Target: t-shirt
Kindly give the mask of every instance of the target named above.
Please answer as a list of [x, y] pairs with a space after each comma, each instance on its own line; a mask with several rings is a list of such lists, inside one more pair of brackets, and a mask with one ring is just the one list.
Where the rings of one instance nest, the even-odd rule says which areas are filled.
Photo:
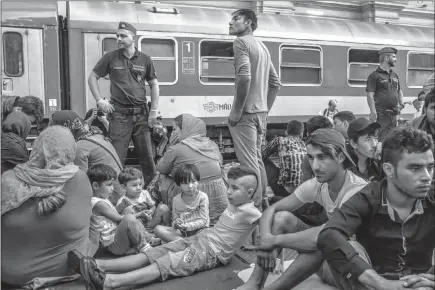
[[125, 199], [129, 200], [133, 206], [142, 205], [146, 205], [148, 209], [152, 208], [155, 204], [155, 202], [147, 190], [142, 190], [138, 198], [132, 198], [128, 197], [125, 195], [121, 198], [118, 200], [117, 205], [121, 204], [121, 202]]
[[173, 200], [172, 213], [172, 222], [179, 218], [183, 221], [187, 228], [186, 231], [192, 231], [206, 227], [208, 227], [210, 222], [209, 215], [209, 199], [207, 195], [203, 192], [199, 191], [196, 197], [191, 203], [187, 204], [183, 199], [181, 194], [176, 195]]
[[225, 211], [223, 212], [218, 221], [213, 228], [206, 229], [198, 234], [199, 235], [208, 241], [209, 246], [223, 264], [227, 263], [234, 253], [237, 250], [242, 246], [245, 241], [252, 233], [256, 225], [256, 221], [261, 217], [261, 212], [255, 207], [253, 202], [252, 202], [238, 206], [234, 206], [229, 204]]
[[366, 92], [374, 92], [374, 97], [375, 107], [377, 111], [385, 109], [391, 110], [397, 108], [399, 101], [399, 91], [401, 90], [399, 77], [393, 70], [385, 71], [379, 67], [375, 71], [370, 74], [367, 80]]
[[[102, 246], [107, 246], [113, 243], [115, 235], [118, 225], [114, 222], [106, 217], [92, 213], [90, 221], [90, 226], [92, 231], [93, 230], [100, 233], [100, 242], [104, 245]], [[96, 197], [91, 197], [92, 210], [96, 204], [100, 202], [106, 203], [110, 208], [116, 212], [116, 209], [111, 202], [107, 199], [100, 198]]]
[[331, 218], [336, 209], [341, 207], [341, 205], [347, 201], [351, 197], [367, 185], [367, 182], [363, 179], [357, 176], [353, 173], [348, 170], [347, 169], [345, 177], [345, 181], [335, 201], [331, 199], [328, 188], [328, 183], [319, 183], [316, 178], [311, 179], [305, 182], [298, 187], [294, 192], [294, 193], [299, 200], [304, 203], [309, 203], [316, 202], [323, 206], [327, 214], [328, 218]]
[[333, 119], [334, 115], [338, 113], [339, 111], [336, 109], [331, 111], [331, 110], [328, 109], [330, 108], [325, 108], [327, 109], [324, 109], [320, 111], [319, 111], [318, 115], [326, 117], [332, 124], [334, 123]]
[[250, 113], [268, 112], [267, 100], [267, 96], [269, 88], [279, 89], [280, 85], [279, 78], [271, 61], [270, 53], [264, 44], [252, 35], [246, 35], [237, 38], [233, 44], [235, 72], [235, 80], [236, 86], [239, 77], [243, 75], [247, 75], [251, 77], [251, 79], [248, 96], [243, 108], [243, 112]]
[[125, 55], [122, 49], [118, 49], [107, 53], [103, 56], [95, 66], [93, 70], [99, 77], [104, 77], [109, 73], [110, 81], [110, 86], [111, 100], [113, 100], [116, 106], [123, 107], [138, 107], [143, 106], [146, 102], [146, 94], [145, 81], [149, 82], [156, 78], [156, 74], [153, 62], [149, 56], [141, 52], [136, 49], [134, 54], [129, 60]]

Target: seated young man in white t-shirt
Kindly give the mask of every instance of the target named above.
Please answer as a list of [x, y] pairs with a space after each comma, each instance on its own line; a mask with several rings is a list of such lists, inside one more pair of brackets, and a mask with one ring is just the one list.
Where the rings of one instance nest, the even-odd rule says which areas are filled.
[[127, 286], [135, 286], [149, 283], [159, 279], [164, 282], [169, 276], [181, 277], [188, 276], [199, 271], [209, 270], [221, 264], [226, 264], [235, 253], [251, 235], [262, 213], [255, 207], [252, 198], [257, 188], [257, 177], [254, 170], [241, 166], [229, 169], [228, 178], [229, 187], [227, 192], [229, 204], [213, 228], [208, 228], [193, 236], [186, 238], [181, 238], [166, 244], [146, 250], [142, 253], [117, 259], [107, 260], [96, 260], [91, 257], [80, 257], [79, 253], [75, 251], [69, 253], [70, 264], [74, 270], [80, 264], [80, 272], [90, 289], [116, 289]]
[[324, 224], [314, 227], [310, 227], [292, 213], [298, 209], [306, 203], [317, 202], [325, 209], [328, 219], [347, 200], [367, 185], [366, 181], [347, 170], [352, 162], [345, 148], [345, 139], [339, 132], [332, 129], [318, 129], [309, 136], [306, 141], [307, 149], [307, 155], [315, 177], [303, 183], [289, 196], [274, 204], [265, 210], [260, 220], [260, 233], [257, 247], [257, 265], [247, 283], [241, 286], [236, 290], [253, 290], [262, 289], [269, 273], [275, 270], [276, 258], [282, 248], [289, 248], [298, 251], [299, 255], [280, 277], [274, 283], [263, 289], [291, 289], [319, 270], [319, 276], [326, 281], [334, 278], [329, 273], [321, 271], [323, 260], [321, 253], [317, 248], [317, 236], [323, 228]]

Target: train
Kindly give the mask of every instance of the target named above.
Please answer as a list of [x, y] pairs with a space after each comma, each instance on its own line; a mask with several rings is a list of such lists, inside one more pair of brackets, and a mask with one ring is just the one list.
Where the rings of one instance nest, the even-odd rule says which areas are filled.
[[[97, 106], [87, 84], [87, 78], [98, 60], [107, 52], [118, 48], [116, 40], [116, 31], [120, 20], [130, 23], [137, 28], [137, 48], [150, 56], [154, 62], [160, 86], [160, 96], [159, 109], [165, 125], [171, 126], [171, 120], [179, 114], [190, 113], [204, 120], [210, 133], [222, 143], [230, 136], [226, 125], [234, 95], [233, 36], [228, 35], [228, 26], [233, 10], [228, 9], [206, 8], [160, 3], [126, 3], [95, 1], [66, 1], [66, 15], [59, 15], [57, 1], [28, 2], [4, 0], [2, 4], [2, 94], [39, 96], [44, 102], [46, 119], [56, 110], [65, 109], [73, 110], [83, 116], [87, 110]], [[405, 100], [409, 102], [416, 98], [425, 80], [434, 72], [434, 28], [380, 24], [351, 20], [330, 19], [315, 17], [260, 13], [258, 17], [258, 28], [254, 33], [268, 48], [282, 85], [268, 118], [269, 128], [281, 128], [291, 119], [305, 121], [326, 107], [330, 99], [338, 100], [338, 110], [351, 110], [357, 116], [369, 116], [365, 89], [367, 76], [378, 67], [378, 50], [385, 46], [392, 46], [398, 49], [396, 66]], [[100, 79], [99, 84], [103, 96], [110, 97], [108, 77]], [[401, 112], [404, 118], [412, 118], [413, 108], [409, 105]]]

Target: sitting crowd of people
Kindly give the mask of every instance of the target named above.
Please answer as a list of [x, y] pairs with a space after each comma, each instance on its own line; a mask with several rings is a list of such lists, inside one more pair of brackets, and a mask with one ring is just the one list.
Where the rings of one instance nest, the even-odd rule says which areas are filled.
[[[2, 153], [2, 230], [4, 234], [2, 238], [2, 283], [7, 286], [44, 285], [75, 279], [80, 274], [93, 289], [108, 289], [146, 284], [156, 280], [164, 281], [171, 276], [180, 277], [226, 264], [259, 226], [258, 240], [253, 242], [257, 255], [257, 264], [250, 279], [238, 289], [262, 289], [269, 273], [283, 270], [283, 249], [292, 249], [300, 254], [275, 282], [264, 289], [291, 289], [316, 272], [327, 284], [343, 289], [429, 289], [434, 283], [432, 256], [434, 243], [431, 225], [435, 223], [433, 169], [433, 144], [435, 120], [435, 91], [431, 90], [424, 100], [425, 114], [390, 132], [381, 144], [376, 140], [380, 125], [365, 118], [355, 118], [352, 112], [342, 111], [333, 116], [334, 125], [324, 116], [314, 116], [306, 122], [307, 137], [303, 137], [304, 123], [290, 120], [285, 136], [274, 139], [262, 150], [265, 161], [274, 153], [278, 153], [278, 175], [270, 186], [281, 195], [262, 214], [254, 205], [252, 198], [257, 189], [257, 174], [252, 169], [242, 166], [231, 167], [226, 177], [221, 170], [223, 161], [217, 145], [206, 136], [205, 122], [189, 114], [184, 114], [175, 118], [168, 148], [157, 164], [157, 182], [144, 186], [143, 172], [133, 167], [123, 167], [110, 141], [101, 129], [90, 124], [71, 111], [59, 111], [52, 114], [48, 126], [36, 139], [28, 156], [25, 140], [30, 131], [32, 119], [18, 109], [8, 113], [2, 125]], [[93, 258], [100, 249], [120, 258], [106, 260]], [[323, 211], [323, 216], [306, 217], [314, 212], [300, 210], [315, 205]], [[304, 173], [304, 161], [308, 161], [309, 173]], [[406, 239], [405, 249], [401, 240]]]

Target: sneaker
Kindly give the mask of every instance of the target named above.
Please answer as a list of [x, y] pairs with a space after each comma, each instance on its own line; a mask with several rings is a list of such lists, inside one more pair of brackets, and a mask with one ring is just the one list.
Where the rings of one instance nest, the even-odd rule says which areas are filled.
[[68, 261], [70, 268], [74, 269], [75, 272], [81, 275], [84, 279], [87, 285], [87, 289], [98, 290], [103, 288], [105, 278], [106, 274], [101, 270], [98, 267], [94, 258], [90, 257], [85, 257], [77, 251], [73, 250], [68, 253]]
[[80, 271], [88, 287], [93, 290], [103, 290], [104, 283], [106, 275], [103, 271], [99, 269], [94, 258], [88, 257], [84, 257], [84, 258], [80, 260]]

